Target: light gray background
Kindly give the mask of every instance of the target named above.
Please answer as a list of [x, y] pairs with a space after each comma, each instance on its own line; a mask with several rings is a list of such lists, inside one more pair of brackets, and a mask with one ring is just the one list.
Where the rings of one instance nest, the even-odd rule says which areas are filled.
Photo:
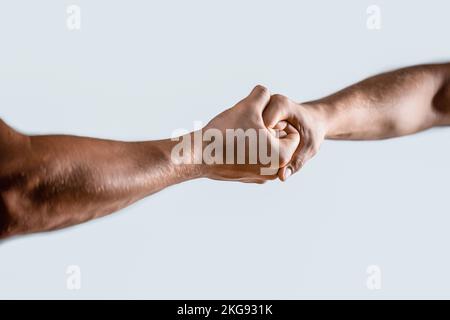
[[[326, 142], [317, 157], [287, 183], [276, 182], [260, 186], [202, 180], [188, 182], [165, 190], [109, 217], [58, 232], [24, 237], [0, 243], [0, 298], [387, 298], [450, 298], [449, 226], [450, 130], [443, 128], [404, 138], [378, 142]], [[127, 140], [168, 138], [175, 128], [191, 129], [195, 120], [206, 121], [242, 98], [259, 82], [298, 101], [320, 97], [372, 74], [405, 65], [449, 60], [450, 52], [448, 38], [450, 5], [448, 1], [196, 1], [16, 0], [0, 2], [0, 117], [26, 133], [65, 133]], [[382, 269], [382, 289], [373, 292], [366, 287], [366, 268], [374, 263]], [[70, 3], [81, 6], [81, 31], [69, 31], [66, 27], [66, 8]], [[82, 274], [82, 290], [72, 291], [66, 289], [66, 267], [79, 264]], [[366, 8], [372, 4], [381, 6], [382, 30], [368, 30]]]

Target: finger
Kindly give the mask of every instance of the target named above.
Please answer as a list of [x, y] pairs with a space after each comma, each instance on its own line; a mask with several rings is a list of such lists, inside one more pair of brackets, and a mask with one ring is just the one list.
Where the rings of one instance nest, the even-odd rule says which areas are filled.
[[285, 128], [290, 124], [287, 121], [280, 121], [272, 128], [278, 130], [283, 130], [284, 132]]
[[[284, 127], [284, 135], [282, 138], [278, 138], [274, 135], [269, 135], [268, 137], [270, 141], [272, 158], [273, 156], [277, 156], [276, 169], [276, 176], [280, 178], [279, 174], [281, 169], [282, 168], [290, 163], [295, 152], [300, 142], [300, 136], [297, 130], [290, 124], [285, 122], [276, 125], [279, 126]], [[272, 153], [275, 152], [275, 154]], [[274, 165], [274, 163], [271, 164]]]
[[278, 122], [283, 121], [287, 121], [295, 119], [294, 112], [293, 108], [289, 107], [291, 106], [290, 100], [286, 97], [281, 95], [276, 94], [276, 95], [271, 96], [270, 100], [267, 106], [264, 110], [263, 115], [263, 119], [265, 124], [267, 128], [274, 128]]
[[287, 97], [280, 95], [273, 95], [263, 114], [263, 118], [265, 125], [269, 128], [277, 127], [280, 121], [284, 121], [289, 123], [289, 126], [284, 127], [289, 139], [280, 140], [284, 145], [279, 149], [287, 151], [284, 155], [282, 153], [280, 158], [288, 161], [281, 163], [278, 173], [280, 180], [284, 181], [291, 175], [296, 172], [302, 167], [306, 160], [306, 154], [307, 150], [305, 144], [309, 140], [306, 134], [300, 125], [297, 116], [297, 111], [292, 102]]
[[245, 99], [246, 100], [251, 100], [252, 104], [256, 107], [257, 111], [261, 112], [262, 113], [264, 109], [270, 100], [270, 94], [269, 90], [265, 87], [261, 85], [257, 85]]
[[282, 123], [284, 124], [284, 128], [283, 129], [288, 135], [291, 134], [296, 134], [299, 138], [300, 136], [300, 135], [297, 129], [292, 125], [288, 122], [286, 121], [282, 121], [278, 123]]
[[257, 183], [262, 184], [268, 181], [274, 180], [278, 178], [278, 177], [275, 173], [275, 175], [264, 176], [263, 178], [255, 178], [257, 177], [249, 178], [241, 178], [234, 180], [237, 181], [245, 183]]
[[300, 134], [300, 142], [291, 159], [290, 163], [280, 170], [278, 175], [281, 180], [284, 181], [290, 177], [293, 174], [299, 171], [304, 165], [313, 155], [313, 150], [311, 141], [309, 136], [302, 131]]
[[274, 134], [274, 136], [278, 138], [279, 139], [285, 138], [287, 135], [288, 134], [286, 130], [289, 125], [289, 123], [285, 121], [279, 121], [273, 128], [268, 128], [269, 131]]
[[264, 184], [268, 181], [257, 179], [247, 179], [239, 181], [243, 183], [258, 184]]
[[298, 148], [300, 141], [300, 134], [291, 124], [287, 123], [286, 127], [284, 129], [285, 136], [279, 139], [280, 147], [280, 168], [284, 167], [291, 162], [295, 153]]

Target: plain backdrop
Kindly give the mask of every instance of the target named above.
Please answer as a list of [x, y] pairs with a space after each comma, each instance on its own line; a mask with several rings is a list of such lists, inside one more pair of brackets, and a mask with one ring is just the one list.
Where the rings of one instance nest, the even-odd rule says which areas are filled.
[[[198, 180], [171, 187], [111, 216], [61, 231], [18, 238], [0, 243], [0, 298], [182, 298], [235, 298], [450, 298], [449, 226], [450, 129], [440, 128], [404, 138], [372, 142], [325, 142], [319, 154], [289, 181], [255, 185]], [[257, 84], [266, 85], [273, 93], [282, 93], [298, 101], [318, 98], [371, 75], [398, 67], [422, 63], [447, 61], [450, 55], [450, 44], [448, 40], [450, 3], [444, 0], [422, 1], [324, 1], [206, 1], [17, 0], [0, 2], [0, 117], [19, 130], [30, 134], [61, 133], [127, 140], [168, 138], [176, 128], [192, 129], [194, 121], [207, 121], [245, 96]], [[69, 30], [66, 25], [68, 5], [81, 7], [81, 30]], [[367, 7], [377, 5], [381, 11], [381, 30], [367, 29]], [[67, 289], [67, 267], [77, 265], [81, 271], [81, 289]], [[372, 291], [367, 285], [368, 267], [373, 265], [381, 271], [381, 289]]]

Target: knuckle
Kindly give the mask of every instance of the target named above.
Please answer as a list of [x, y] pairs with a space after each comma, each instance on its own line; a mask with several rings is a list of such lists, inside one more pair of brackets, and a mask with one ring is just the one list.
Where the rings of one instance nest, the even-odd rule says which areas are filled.
[[261, 92], [266, 92], [268, 89], [264, 86], [259, 84], [255, 86], [255, 89], [259, 90]]
[[286, 96], [279, 94], [273, 94], [271, 98], [271, 102], [272, 102], [277, 106], [279, 107], [287, 105], [289, 102], [289, 98], [286, 97]]
[[256, 90], [259, 95], [264, 96], [269, 95], [269, 90], [264, 86], [260, 85], [256, 85], [254, 89], [255, 90]]
[[303, 140], [303, 145], [305, 145], [306, 144], [308, 140], [309, 132], [305, 127], [306, 126], [300, 125], [302, 126], [299, 126], [298, 130], [302, 140]]
[[297, 158], [293, 160], [292, 165], [294, 172], [296, 172], [302, 168], [304, 164], [303, 165], [303, 160], [301, 158]]
[[308, 140], [312, 143], [314, 139], [314, 132], [311, 128], [307, 126], [303, 126], [304, 130], [303, 131], [306, 137], [308, 137]]
[[308, 150], [312, 149], [313, 145], [313, 142], [309, 139], [305, 139], [303, 147], [304, 149]]

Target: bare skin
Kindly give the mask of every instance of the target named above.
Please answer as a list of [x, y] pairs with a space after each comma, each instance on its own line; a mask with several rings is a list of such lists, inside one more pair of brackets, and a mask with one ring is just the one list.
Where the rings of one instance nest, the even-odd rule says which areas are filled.
[[289, 164], [281, 169], [278, 174], [281, 180], [285, 180], [292, 174], [296, 172], [310, 159], [317, 153], [324, 139], [355, 140], [368, 140], [383, 139], [411, 134], [436, 126], [450, 125], [450, 63], [444, 64], [425, 65], [410, 67], [378, 75], [367, 79], [322, 99], [304, 103], [297, 103], [282, 95], [274, 95], [264, 112], [263, 117], [266, 125], [270, 128], [276, 125], [281, 120], [288, 121], [297, 129], [301, 136], [301, 142]]
[[[192, 163], [174, 164], [171, 158], [171, 150], [178, 142], [170, 140], [139, 142], [124, 142], [72, 136], [29, 136], [19, 133], [0, 120], [0, 238], [37, 232], [53, 230], [81, 223], [114, 212], [144, 197], [159, 191], [168, 186], [192, 179], [205, 177], [214, 179], [261, 183], [276, 178], [276, 174], [261, 177], [258, 173], [263, 164], [228, 164], [212, 166]], [[257, 86], [249, 96], [233, 107], [214, 118], [206, 127], [221, 130], [228, 128], [259, 128], [263, 129], [281, 144], [280, 167], [288, 163], [299, 142], [299, 133], [286, 123], [277, 126], [276, 132], [265, 127], [262, 118], [262, 112], [270, 99], [270, 93], [263, 87]]]
[[[217, 116], [204, 129], [216, 129], [222, 132], [227, 129], [250, 128], [267, 130], [269, 144], [280, 143], [279, 168], [278, 174], [262, 176], [258, 173], [264, 164], [231, 164], [215, 165], [195, 164], [195, 151], [190, 156], [192, 163], [174, 164], [170, 154], [177, 142], [166, 140], [142, 142], [122, 142], [70, 136], [29, 136], [19, 133], [0, 120], [0, 238], [29, 233], [52, 230], [76, 224], [111, 213], [170, 185], [201, 177], [224, 180], [260, 183], [279, 177], [282, 181], [301, 168], [319, 149], [324, 138], [333, 139], [371, 140], [407, 135], [436, 126], [450, 124], [450, 64], [411, 67], [379, 75], [365, 80], [322, 99], [305, 103], [297, 103], [281, 95], [270, 96], [268, 90], [260, 86], [256, 87], [249, 96], [230, 109]], [[193, 140], [194, 132], [189, 135]]]

